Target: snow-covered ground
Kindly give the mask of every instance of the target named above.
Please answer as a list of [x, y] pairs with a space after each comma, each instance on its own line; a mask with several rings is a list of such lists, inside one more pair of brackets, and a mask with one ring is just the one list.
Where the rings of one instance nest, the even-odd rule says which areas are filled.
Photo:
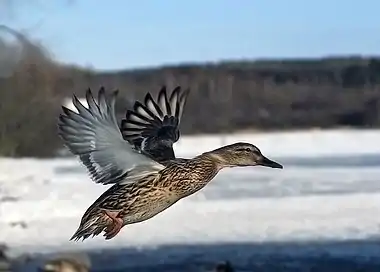
[[306, 156], [314, 157], [323, 155], [328, 156], [360, 154], [364, 153], [369, 154], [380, 154], [380, 146], [379, 142], [380, 136], [380, 130], [357, 130], [341, 129], [339, 130], [320, 130], [287, 132], [259, 133], [241, 133], [233, 134], [191, 137], [182, 137], [176, 146], [176, 151], [182, 154], [187, 154], [191, 155], [219, 147], [222, 145], [237, 142], [249, 142], [256, 145], [261, 151], [269, 156]]
[[[83, 167], [74, 158], [47, 160], [23, 159], [19, 160], [0, 159], [0, 241], [8, 244], [14, 253], [31, 251], [94, 248], [99, 247], [152, 246], [174, 243], [194, 243], [317, 240], [335, 240], [371, 238], [380, 234], [380, 161], [380, 130], [364, 131], [352, 131], [336, 130], [328, 131], [246, 134], [226, 136], [183, 137], [176, 147], [177, 155], [188, 157], [235, 141], [247, 141], [257, 145], [265, 155], [283, 164], [285, 168], [281, 170], [257, 167], [223, 170], [207, 187], [196, 194], [180, 201], [166, 211], [147, 221], [125, 227], [118, 236], [107, 242], [101, 236], [78, 243], [68, 241], [76, 229], [85, 210], [108, 186], [94, 184], [87, 175]], [[309, 164], [301, 164], [309, 160]]]

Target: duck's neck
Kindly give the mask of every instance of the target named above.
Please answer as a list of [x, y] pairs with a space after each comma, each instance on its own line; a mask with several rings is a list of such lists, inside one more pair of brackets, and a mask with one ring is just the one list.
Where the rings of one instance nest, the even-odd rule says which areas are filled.
[[208, 160], [214, 163], [218, 170], [219, 171], [224, 168], [227, 167], [232, 167], [225, 157], [224, 155], [217, 151], [219, 149], [207, 152], [204, 153], [199, 156], [200, 157], [205, 160]]

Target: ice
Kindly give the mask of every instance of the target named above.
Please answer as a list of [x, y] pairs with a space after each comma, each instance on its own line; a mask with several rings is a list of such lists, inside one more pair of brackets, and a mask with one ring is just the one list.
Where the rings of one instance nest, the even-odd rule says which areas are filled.
[[192, 138], [186, 137], [175, 147], [179, 154], [191, 156], [233, 141], [248, 141], [258, 145], [268, 157], [275, 157], [286, 167], [281, 170], [258, 167], [223, 170], [206, 188], [191, 196], [180, 201], [170, 208], [148, 221], [124, 227], [114, 239], [106, 241], [101, 236], [81, 242], [70, 242], [69, 239], [75, 231], [85, 210], [108, 186], [93, 183], [87, 175], [85, 170], [75, 158], [45, 160], [29, 159], [0, 159], [0, 242], [6, 242], [11, 248], [11, 253], [16, 254], [31, 251], [42, 251], [107, 247], [149, 247], [174, 243], [192, 244], [197, 243], [286, 241], [363, 239], [378, 236], [380, 232], [380, 180], [380, 165], [354, 167], [341, 165], [336, 167], [332, 160], [329, 167], [301, 167], [296, 162], [287, 168], [287, 161], [320, 156], [319, 160], [325, 161], [326, 156], [361, 156], [365, 154], [379, 155], [380, 147], [378, 143], [380, 131], [340, 131], [321, 131], [230, 136], [222, 141], [220, 137]]
[[323, 130], [301, 131], [283, 132], [261, 133], [241, 133], [233, 134], [189, 137], [183, 136], [176, 146], [176, 151], [183, 155], [187, 154], [191, 155], [220, 147], [221, 145], [230, 144], [236, 142], [248, 142], [256, 145], [265, 154], [269, 156], [310, 156], [314, 157], [319, 156], [330, 156], [360, 154], [380, 154], [380, 145], [377, 144], [380, 138], [380, 130], [357, 130], [341, 129], [339, 130]]

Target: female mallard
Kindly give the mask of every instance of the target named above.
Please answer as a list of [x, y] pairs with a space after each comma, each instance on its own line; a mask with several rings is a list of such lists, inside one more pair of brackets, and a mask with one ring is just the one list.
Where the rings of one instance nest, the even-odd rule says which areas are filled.
[[179, 125], [188, 93], [178, 87], [173, 90], [169, 98], [165, 88], [161, 89], [156, 102], [148, 92], [143, 103], [136, 102], [132, 111], [128, 111], [119, 129], [115, 115], [115, 102], [117, 91], [113, 92], [112, 98], [107, 98], [102, 87], [99, 92], [97, 102], [89, 89], [86, 94], [88, 108], [84, 107], [74, 95], [72, 104], [77, 108], [78, 113], [63, 107], [64, 114], [60, 114], [59, 133], [65, 144], [73, 154], [78, 155], [82, 163], [86, 166], [93, 181], [97, 183], [108, 184], [114, 184], [89, 207], [83, 216], [79, 228], [71, 239], [79, 240], [98, 235], [104, 231], [105, 239], [112, 239], [125, 225], [143, 221], [149, 219], [168, 208], [179, 200], [193, 194], [208, 184], [223, 167], [250, 166], [260, 165], [275, 168], [282, 168], [281, 165], [264, 157], [256, 146], [248, 143], [237, 143], [225, 146], [199, 155], [191, 159], [176, 158], [172, 146], [179, 138]]

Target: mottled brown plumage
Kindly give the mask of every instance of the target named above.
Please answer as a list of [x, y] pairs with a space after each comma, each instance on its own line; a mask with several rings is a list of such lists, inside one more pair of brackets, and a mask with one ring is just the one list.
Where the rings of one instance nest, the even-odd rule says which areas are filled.
[[[256, 147], [247, 143], [238, 143], [226, 146], [213, 151], [204, 153], [192, 159], [183, 159], [175, 160], [166, 163], [166, 167], [155, 175], [148, 175], [141, 179], [133, 183], [122, 184], [122, 182], [114, 185], [99, 197], [89, 209], [85, 213], [83, 217], [79, 228], [71, 239], [77, 239], [81, 238], [85, 239], [91, 235], [97, 235], [104, 231], [106, 239], [110, 239], [114, 237], [123, 226], [147, 220], [168, 208], [179, 200], [195, 193], [207, 185], [218, 173], [222, 169], [226, 167], [261, 165], [276, 168], [282, 168], [282, 166], [264, 157]], [[122, 220], [122, 224], [115, 233], [111, 226], [116, 223], [104, 212], [109, 211], [115, 212], [115, 217]]]
[[[137, 114], [129, 114], [129, 116], [139, 116], [144, 122], [137, 127], [134, 121], [127, 118], [124, 123], [127, 139], [123, 138], [115, 120], [114, 113], [115, 93], [110, 102], [106, 99], [104, 90], [100, 89], [97, 104], [90, 91], [86, 95], [89, 108], [84, 108], [75, 97], [73, 101], [79, 113], [64, 109], [65, 115], [60, 116], [59, 132], [65, 143], [72, 152], [77, 155], [88, 169], [94, 181], [105, 184], [114, 184], [95, 201], [87, 210], [83, 216], [79, 227], [71, 239], [78, 240], [98, 235], [103, 232], [106, 239], [110, 239], [116, 236], [124, 225], [136, 223], [147, 220], [168, 208], [179, 200], [191, 195], [203, 188], [225, 167], [239, 167], [260, 165], [275, 168], [282, 168], [281, 165], [265, 157], [256, 146], [248, 143], [237, 143], [225, 146], [199, 155], [191, 159], [174, 158], [157, 155], [157, 150], [153, 149], [155, 136], [158, 130], [162, 130], [166, 125], [157, 121], [173, 118], [177, 121], [171, 123], [170, 131], [166, 128], [160, 139], [158, 146], [167, 150], [171, 150], [173, 142], [178, 140], [178, 124], [183, 108], [171, 109], [170, 103], [176, 107], [184, 104], [183, 97], [178, 93], [170, 96], [170, 100], [165, 102], [167, 94], [161, 94], [161, 104], [166, 105], [165, 114], [151, 117], [155, 125], [151, 126], [148, 118], [153, 111], [144, 115], [151, 108], [158, 107], [149, 95], [145, 108], [142, 112], [139, 107], [135, 107]], [[147, 137], [150, 139], [149, 148], [145, 144]], [[128, 142], [131, 138], [137, 147]], [[180, 104], [177, 99], [182, 99]], [[159, 107], [156, 112], [160, 112]]]

